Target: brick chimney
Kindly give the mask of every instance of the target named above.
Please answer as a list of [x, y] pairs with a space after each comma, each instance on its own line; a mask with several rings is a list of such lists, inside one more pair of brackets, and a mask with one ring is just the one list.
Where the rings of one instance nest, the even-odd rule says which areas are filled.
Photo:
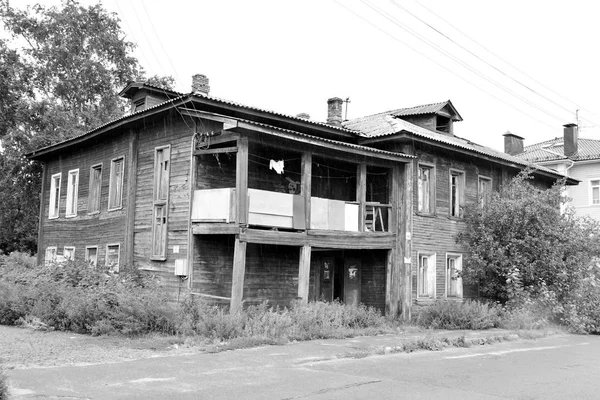
[[564, 125], [564, 155], [569, 157], [577, 153], [578, 149], [578, 125], [573, 123], [568, 124]]
[[306, 120], [310, 119], [310, 115], [307, 113], [300, 113], [296, 115], [297, 118], [308, 119]]
[[208, 95], [210, 90], [209, 81], [209, 80], [205, 75], [201, 74], [196, 74], [192, 76], [192, 92], [201, 94]]
[[343, 99], [336, 97], [328, 99], [328, 110], [327, 123], [331, 125], [337, 126], [341, 126], [343, 120], [342, 117], [342, 111]]
[[504, 136], [504, 152], [510, 155], [514, 155], [522, 153], [524, 149], [524, 138], [514, 134], [509, 131], [502, 135]]

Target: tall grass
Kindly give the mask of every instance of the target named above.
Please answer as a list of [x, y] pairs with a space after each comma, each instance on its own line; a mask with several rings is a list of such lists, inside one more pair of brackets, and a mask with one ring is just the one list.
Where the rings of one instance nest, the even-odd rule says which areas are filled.
[[7, 378], [5, 374], [3, 373], [1, 367], [0, 370], [0, 400], [8, 400], [9, 398], [9, 391]]

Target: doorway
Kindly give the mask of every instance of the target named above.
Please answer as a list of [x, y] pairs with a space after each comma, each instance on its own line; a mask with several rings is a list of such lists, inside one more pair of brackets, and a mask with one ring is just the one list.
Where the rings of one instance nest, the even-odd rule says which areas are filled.
[[317, 297], [325, 301], [339, 301], [343, 303], [358, 306], [361, 300], [361, 266], [360, 259], [352, 257], [346, 257], [342, 254], [329, 254], [321, 256], [317, 262], [319, 273]]

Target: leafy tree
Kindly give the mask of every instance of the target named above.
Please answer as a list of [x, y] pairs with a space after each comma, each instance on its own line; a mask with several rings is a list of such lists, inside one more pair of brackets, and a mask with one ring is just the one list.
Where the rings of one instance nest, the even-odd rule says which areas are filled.
[[465, 260], [463, 279], [468, 283], [478, 283], [482, 294], [486, 297], [503, 302], [510, 301], [518, 303], [524, 299], [552, 299], [554, 306], [561, 306], [571, 301], [574, 294], [579, 292], [587, 280], [595, 281], [595, 262], [600, 256], [600, 227], [597, 221], [586, 218], [576, 218], [569, 208], [561, 212], [561, 205], [567, 200], [561, 195], [563, 182], [559, 182], [549, 189], [543, 189], [532, 185], [530, 171], [524, 171], [493, 195], [491, 201], [483, 208], [475, 206], [467, 208], [465, 221], [468, 228], [456, 238], [467, 247], [470, 253]]
[[147, 83], [160, 88], [170, 90], [174, 90], [175, 79], [171, 76], [162, 76], [154, 75], [144, 80], [147, 82], [145, 83]]

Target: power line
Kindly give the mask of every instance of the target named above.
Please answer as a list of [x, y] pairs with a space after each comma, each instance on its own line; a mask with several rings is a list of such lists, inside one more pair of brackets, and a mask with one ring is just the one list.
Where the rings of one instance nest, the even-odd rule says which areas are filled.
[[[417, 4], [439, 19], [441, 20], [453, 29], [484, 50], [502, 62], [530, 79], [534, 82], [558, 96], [569, 103], [576, 106], [578, 108], [586, 111], [595, 116], [596, 114], [582, 107], [575, 102], [567, 98], [551, 88], [534, 78], [506, 60], [475, 40], [445, 19], [421, 3], [417, 0], [414, 0]], [[585, 119], [590, 123], [597, 125], [592, 121]], [[393, 1], [392, 1], [396, 6], [401, 7]], [[447, 36], [439, 32], [439, 33], [446, 37]], [[448, 39], [455, 43], [454, 41], [449, 38]], [[566, 109], [571, 113], [573, 111]], [[438, 30], [432, 27], [433, 30]], [[525, 87], [529, 88], [528, 86], [524, 85]], [[463, 48], [465, 47], [458, 45]]]
[[491, 97], [501, 102], [534, 120], [551, 128], [555, 128], [556, 127], [533, 116], [530, 114], [516, 107], [512, 104], [481, 88], [441, 63], [418, 50], [414, 47], [403, 41], [387, 31], [344, 5], [337, 0], [333, 0], [333, 1], [367, 23], [396, 41], [400, 43], [444, 69], [456, 76], [470, 85], [476, 88]]
[[407, 27], [401, 22], [394, 17], [365, 0], [361, 0], [362, 3], [368, 6], [382, 16], [402, 29], [415, 37], [435, 50], [487, 81], [521, 101], [535, 108], [562, 123], [564, 120], [545, 109], [522, 96], [493, 79], [474, 68], [447, 51], [442, 49], [436, 44], [422, 35]]

